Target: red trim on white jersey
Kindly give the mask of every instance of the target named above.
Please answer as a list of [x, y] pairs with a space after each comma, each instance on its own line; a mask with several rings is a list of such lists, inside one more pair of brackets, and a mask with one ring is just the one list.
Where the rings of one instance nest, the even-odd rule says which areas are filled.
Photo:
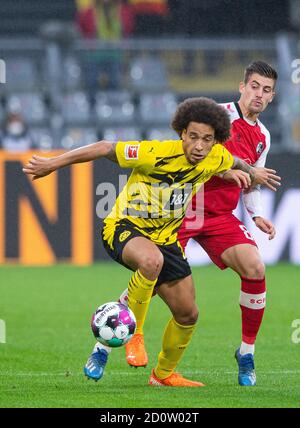
[[252, 122], [248, 120], [243, 116], [240, 108], [238, 103], [232, 102], [219, 104], [225, 108], [229, 114], [231, 123], [232, 125], [236, 120], [241, 119], [251, 126], [259, 126], [261, 132], [265, 137], [265, 145], [259, 154], [260, 155], [256, 162], [251, 164], [253, 165], [251, 166], [264, 167], [266, 162], [266, 158], [270, 148], [270, 134], [268, 130], [258, 118], [256, 122]]
[[[224, 145], [233, 155], [239, 157], [252, 166], [261, 167], [265, 166], [267, 154], [270, 148], [270, 133], [260, 121], [252, 122], [243, 117], [241, 110], [238, 103], [231, 102], [220, 104], [226, 109], [229, 114], [232, 126], [231, 129], [231, 137]], [[218, 177], [214, 177], [204, 186], [205, 192], [205, 209], [204, 207], [205, 216], [210, 217], [227, 213], [232, 211], [236, 208], [239, 198], [240, 190], [236, 185], [226, 182]], [[261, 216], [262, 212], [262, 207], [259, 189], [253, 189], [252, 191], [244, 195], [244, 200], [247, 210], [252, 217]]]

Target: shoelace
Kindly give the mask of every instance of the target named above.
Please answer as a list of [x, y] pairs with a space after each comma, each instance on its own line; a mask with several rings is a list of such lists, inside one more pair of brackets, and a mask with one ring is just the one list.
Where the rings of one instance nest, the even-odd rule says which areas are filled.
[[179, 381], [180, 382], [182, 383], [183, 380], [185, 382], [191, 384], [195, 381], [191, 381], [189, 380], [184, 378], [181, 374], [177, 372], [173, 372], [173, 373], [170, 378], [172, 378], [175, 383]]
[[94, 357], [99, 364], [102, 365], [106, 364], [108, 356], [109, 355], [105, 352], [98, 349], [96, 355], [95, 353]]
[[[173, 372], [171, 376], [170, 377], [170, 378], [177, 379], [182, 379], [183, 377], [180, 373], [176, 372]], [[169, 379], [168, 377], [167, 379]]]
[[176, 378], [182, 378], [182, 375], [181, 374], [177, 372], [173, 372], [172, 376]]
[[134, 342], [139, 345], [144, 343], [144, 340], [143, 335], [139, 335], [141, 334], [137, 335], [134, 337]]
[[251, 355], [246, 355], [242, 357], [242, 365], [241, 367], [242, 371], [254, 370], [254, 364], [253, 359]]

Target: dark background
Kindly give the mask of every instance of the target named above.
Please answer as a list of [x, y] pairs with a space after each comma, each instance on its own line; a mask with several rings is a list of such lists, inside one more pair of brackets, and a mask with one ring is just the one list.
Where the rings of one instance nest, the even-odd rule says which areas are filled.
[[[142, 31], [138, 26], [136, 35], [140, 36], [144, 35], [159, 36], [166, 34], [172, 34], [185, 35], [190, 37], [205, 36], [228, 36], [233, 35], [246, 36], [250, 34], [257, 36], [271, 34], [281, 31], [293, 30], [290, 20], [290, 4], [288, 0], [192, 0], [169, 0], [170, 14], [165, 24], [159, 24], [156, 19], [143, 21]], [[41, 24], [47, 21], [59, 19], [66, 22], [75, 21], [76, 7], [74, 0], [37, 0], [33, 1], [23, 0], [16, 0], [12, 1], [0, 0], [0, 35], [7, 36], [20, 34], [29, 36], [37, 35]]]

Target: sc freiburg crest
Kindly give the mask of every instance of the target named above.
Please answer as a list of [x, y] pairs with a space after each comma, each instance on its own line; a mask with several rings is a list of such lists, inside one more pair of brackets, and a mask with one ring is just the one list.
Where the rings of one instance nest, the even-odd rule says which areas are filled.
[[259, 142], [256, 148], [256, 150], [257, 154], [261, 154], [264, 149], [264, 144], [261, 142]]

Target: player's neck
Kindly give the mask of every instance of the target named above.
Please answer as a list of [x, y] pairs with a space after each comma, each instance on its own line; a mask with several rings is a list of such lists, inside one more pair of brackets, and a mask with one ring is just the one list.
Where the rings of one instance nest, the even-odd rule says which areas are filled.
[[259, 114], [257, 113], [253, 113], [248, 110], [243, 104], [240, 99], [238, 102], [238, 106], [239, 105], [241, 111], [244, 118], [251, 122], [255, 123], [257, 121]]

